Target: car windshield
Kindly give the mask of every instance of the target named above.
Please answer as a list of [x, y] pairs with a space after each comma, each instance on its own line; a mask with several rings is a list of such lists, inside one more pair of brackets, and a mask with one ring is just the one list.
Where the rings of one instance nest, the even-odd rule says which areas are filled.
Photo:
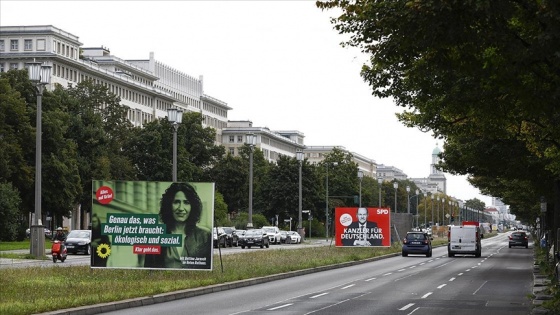
[[263, 228], [263, 230], [265, 230], [267, 232], [275, 232], [275, 229], [273, 228]]
[[250, 230], [245, 233], [246, 236], [262, 236], [263, 233], [262, 230]]
[[407, 240], [424, 240], [426, 239], [424, 235], [425, 234], [417, 233], [412, 233], [407, 235]]
[[73, 230], [68, 234], [67, 238], [90, 238], [90, 233], [89, 231], [85, 231]]
[[225, 232], [226, 233], [228, 233], [229, 234], [233, 232], [235, 230], [232, 228], [225, 227], [223, 228]]

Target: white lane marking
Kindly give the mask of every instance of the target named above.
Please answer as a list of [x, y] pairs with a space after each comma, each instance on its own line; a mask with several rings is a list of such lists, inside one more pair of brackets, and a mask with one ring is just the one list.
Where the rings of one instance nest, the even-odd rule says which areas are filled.
[[452, 277], [454, 278], [450, 278], [449, 281], [453, 281], [457, 278]]
[[272, 308], [268, 309], [266, 309], [270, 311], [279, 309], [293, 305], [293, 303], [288, 303], [290, 304], [287, 304], [279, 306]]
[[410, 303], [401, 308], [398, 310], [402, 311], [406, 310], [414, 305], [414, 303]]
[[446, 286], [448, 284], [443, 284], [439, 286], [436, 288], [440, 289]]
[[416, 268], [416, 265], [414, 265], [410, 267], [408, 268], [410, 269]]
[[383, 276], [388, 276], [392, 274], [393, 273], [387, 273], [385, 274], [381, 275]]
[[477, 295], [475, 294], [489, 281], [485, 281], [482, 285], [473, 292], [473, 295]]
[[459, 273], [458, 276], [462, 276], [463, 274], [464, 273]]
[[370, 278], [368, 279], [364, 280], [367, 282], [369, 281], [376, 280], [376, 278]]
[[310, 297], [310, 299], [312, 299], [323, 296], [328, 294], [330, 294], [326, 292], [324, 293], [323, 293], [313, 296]]
[[345, 289], [349, 288], [354, 286], [356, 284], [350, 284], [352, 285], [348, 285], [346, 286], [341, 288], [342, 290]]
[[396, 270], [399, 272], [405, 271], [407, 269], [398, 269], [400, 270]]
[[433, 294], [433, 292], [430, 292], [426, 293], [423, 297], [422, 295], [421, 299], [425, 299], [426, 298], [432, 294]]

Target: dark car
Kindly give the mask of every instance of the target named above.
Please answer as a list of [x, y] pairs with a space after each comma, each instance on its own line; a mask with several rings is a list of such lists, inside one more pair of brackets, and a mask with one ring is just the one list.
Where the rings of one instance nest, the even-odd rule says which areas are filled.
[[223, 227], [223, 229], [226, 234], [226, 245], [231, 247], [236, 246], [238, 246], [239, 242], [239, 236], [237, 235], [235, 227]]
[[402, 256], [405, 257], [411, 254], [423, 254], [427, 257], [432, 257], [432, 246], [431, 242], [432, 238], [427, 234], [423, 232], [419, 231], [417, 232], [408, 232], [406, 236], [403, 240], [402, 251]]
[[91, 230], [71, 230], [68, 234], [64, 243], [68, 254], [73, 253], [82, 253], [90, 255], [91, 253]]
[[526, 232], [521, 231], [517, 231], [512, 233], [509, 237], [509, 249], [513, 246], [522, 246], [526, 248], [528, 248], [528, 237], [526, 233]]
[[227, 244], [227, 235], [224, 230], [223, 228], [219, 227], [212, 229], [213, 233], [213, 246], [216, 247], [223, 247], [225, 248]]
[[260, 229], [250, 229], [252, 230], [247, 230], [243, 238], [239, 240], [239, 244], [243, 250], [246, 246], [250, 249], [253, 246], [258, 246], [261, 248], [265, 247], [269, 249], [269, 238], [267, 234], [264, 230]]

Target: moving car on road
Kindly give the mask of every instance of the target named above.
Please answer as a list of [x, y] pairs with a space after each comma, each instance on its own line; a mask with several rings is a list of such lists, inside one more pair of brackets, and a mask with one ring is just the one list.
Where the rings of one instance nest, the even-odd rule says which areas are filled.
[[408, 232], [403, 240], [402, 249], [402, 256], [406, 257], [410, 254], [422, 254], [427, 256], [425, 257], [432, 257], [432, 246], [431, 242], [432, 238], [427, 233], [420, 231], [415, 231], [413, 232]]
[[64, 244], [67, 250], [68, 254], [72, 253], [76, 254], [81, 252], [82, 253], [90, 255], [91, 253], [91, 230], [72, 230], [66, 237]]
[[509, 249], [513, 246], [522, 246], [526, 248], [528, 248], [528, 237], [526, 233], [522, 231], [517, 231], [512, 233], [509, 237]]

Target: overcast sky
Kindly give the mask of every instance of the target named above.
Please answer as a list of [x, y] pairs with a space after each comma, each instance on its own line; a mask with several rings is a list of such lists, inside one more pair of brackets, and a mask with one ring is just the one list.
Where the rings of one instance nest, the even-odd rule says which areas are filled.
[[[251, 120], [254, 127], [268, 127], [272, 130], [297, 130], [303, 132], [307, 146], [343, 146], [348, 150], [372, 159], [379, 164], [392, 165], [402, 170], [410, 177], [428, 177], [430, 170], [431, 154], [437, 143], [442, 148], [442, 141], [414, 128], [407, 128], [397, 121], [395, 113], [401, 110], [389, 99], [378, 99], [371, 95], [371, 88], [360, 78], [359, 71], [367, 57], [354, 48], [343, 48], [338, 44], [345, 39], [333, 29], [329, 19], [333, 12], [319, 10], [312, 1], [63, 1], [26, 1], [0, 0], [0, 25], [5, 26], [28, 25], [52, 25], [79, 37], [84, 47], [106, 47], [117, 57], [124, 59], [148, 59], [151, 51], [157, 60], [190, 75], [204, 77], [204, 93], [225, 102], [234, 109], [229, 112], [229, 120]], [[448, 195], [464, 200], [477, 198], [491, 206], [491, 198], [480, 194], [479, 190], [468, 184], [465, 177], [446, 174]]]

